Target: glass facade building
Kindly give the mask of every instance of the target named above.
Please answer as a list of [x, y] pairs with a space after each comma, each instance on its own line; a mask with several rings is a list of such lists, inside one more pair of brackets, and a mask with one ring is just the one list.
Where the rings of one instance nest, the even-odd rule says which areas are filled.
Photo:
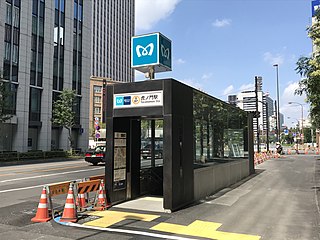
[[[0, 71], [7, 88], [11, 93], [8, 99], [9, 105], [6, 111], [14, 116], [0, 125], [0, 150], [24, 152], [30, 150], [37, 150], [68, 149], [68, 134], [66, 130], [51, 123], [53, 103], [64, 89], [71, 89], [76, 91], [76, 99], [74, 107], [76, 114], [76, 124], [72, 130], [72, 134], [76, 148], [86, 149], [88, 145], [88, 105], [90, 70], [91, 19], [92, 1], [75, 0], [71, 1], [61, 0], [31, 0], [27, 1], [15, 0], [4, 0], [0, 7], [0, 36], [2, 36], [0, 47]], [[89, 47], [83, 47], [82, 42], [87, 42]]]

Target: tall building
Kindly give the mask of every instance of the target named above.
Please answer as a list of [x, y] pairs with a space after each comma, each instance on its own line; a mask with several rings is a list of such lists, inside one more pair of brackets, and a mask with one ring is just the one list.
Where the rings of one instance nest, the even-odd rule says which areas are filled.
[[232, 105], [237, 106], [237, 95], [229, 95], [228, 98], [228, 103]]
[[11, 90], [11, 105], [7, 112], [13, 114], [13, 118], [0, 126], [0, 150], [11, 150], [20, 151], [35, 150], [68, 149], [68, 134], [66, 129], [51, 124], [52, 112], [52, 104], [57, 98], [63, 89], [71, 89], [75, 91], [77, 100], [74, 109], [76, 113], [76, 125], [72, 130], [75, 148], [85, 149], [88, 145], [88, 137], [89, 81], [90, 77], [91, 15], [92, 5], [91, 1], [77, 0], [53, 0], [35, 0], [31, 1], [11, 0], [1, 0], [0, 5], [0, 67], [3, 73], [4, 80]]
[[[269, 132], [271, 132], [270, 124], [269, 120], [273, 113], [273, 100], [270, 98], [268, 93], [263, 93], [262, 88], [262, 81], [259, 85], [258, 92], [257, 91], [258, 97], [258, 110], [260, 114], [260, 116], [258, 119], [256, 118], [253, 119], [253, 127], [255, 135], [256, 136], [258, 128], [260, 133], [266, 133], [268, 125], [269, 127]], [[256, 103], [256, 95], [255, 91], [244, 91], [236, 95], [236, 99], [233, 94], [228, 100], [232, 100], [232, 103], [236, 103], [237, 106], [242, 109], [246, 111], [250, 111], [254, 112], [257, 110]]]
[[128, 82], [132, 82], [134, 79], [134, 73], [131, 67], [130, 48], [131, 50], [131, 38], [134, 34], [134, 23], [135, 0], [92, 0], [92, 32], [91, 39], [92, 37], [91, 46], [91, 76], [109, 78], [115, 81]]
[[92, 0], [92, 14], [91, 69], [90, 89], [89, 132], [89, 140], [99, 140], [96, 136], [100, 135], [99, 131], [103, 131], [105, 127], [105, 106], [104, 102], [103, 86], [107, 84], [112, 84], [116, 82], [130, 82], [134, 81], [134, 71], [131, 67], [131, 38], [134, 34], [134, 22], [135, 0]]

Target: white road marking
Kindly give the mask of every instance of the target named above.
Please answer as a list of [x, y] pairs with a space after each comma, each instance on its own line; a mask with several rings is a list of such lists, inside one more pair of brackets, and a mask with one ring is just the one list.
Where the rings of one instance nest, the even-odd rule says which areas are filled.
[[21, 168], [25, 170], [26, 169], [30, 169], [28, 168], [35, 169], [41, 169], [45, 167], [46, 168], [51, 166], [55, 166], [64, 165], [62, 166], [69, 165], [74, 165], [77, 163], [81, 163], [85, 161], [83, 160], [72, 160], [72, 162], [62, 162], [44, 163], [38, 163], [25, 165], [7, 166], [1, 166], [0, 168], [0, 172], [7, 172], [11, 170], [17, 170], [21, 169]]
[[79, 170], [75, 171], [71, 171], [58, 173], [42, 175], [27, 177], [22, 178], [10, 179], [0, 181], [0, 183], [3, 183], [16, 181], [32, 179], [39, 178], [49, 177], [51, 176], [64, 175], [72, 173], [83, 172], [88, 171], [92, 171], [104, 168], [105, 167], [97, 167], [99, 168], [87, 169]]
[[0, 193], [4, 193], [16, 191], [26, 190], [36, 188], [40, 188], [41, 186], [41, 188], [45, 185], [47, 184], [43, 184], [41, 185], [32, 186], [21, 188], [12, 189], [4, 190], [0, 191]]
[[108, 228], [104, 228], [91, 226], [87, 226], [74, 223], [69, 223], [69, 222], [65, 224], [65, 225], [83, 228], [98, 230], [102, 231], [115, 232], [122, 233], [133, 234], [138, 235], [151, 237], [158, 238], [166, 239], [183, 240], [195, 240], [195, 238], [191, 238], [175, 236], [148, 232], [132, 230], [122, 229]]

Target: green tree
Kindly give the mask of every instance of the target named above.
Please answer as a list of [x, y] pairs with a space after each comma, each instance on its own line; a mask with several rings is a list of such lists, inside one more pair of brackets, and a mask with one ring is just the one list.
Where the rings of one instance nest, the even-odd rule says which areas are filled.
[[12, 118], [12, 115], [8, 114], [7, 109], [8, 111], [10, 104], [9, 106], [9, 101], [10, 93], [7, 88], [8, 84], [6, 84], [0, 77], [0, 123], [2, 123]]
[[58, 98], [58, 100], [54, 101], [53, 105], [52, 118], [52, 123], [65, 128], [68, 130], [68, 134], [69, 146], [71, 150], [71, 152], [74, 147], [72, 135], [72, 129], [75, 125], [75, 118], [76, 114], [74, 110], [75, 103], [76, 97], [75, 92], [72, 90], [66, 89], [61, 92], [61, 93]]
[[306, 57], [304, 56], [299, 59], [297, 63], [296, 71], [300, 74], [302, 78], [299, 83], [299, 88], [294, 92], [299, 95], [306, 94], [306, 101], [310, 103], [310, 114], [312, 122], [315, 127], [320, 128], [320, 75], [320, 15], [320, 11], [317, 11], [316, 16], [316, 20], [313, 25], [307, 28], [308, 35], [313, 42], [314, 46], [314, 51], [312, 57]]

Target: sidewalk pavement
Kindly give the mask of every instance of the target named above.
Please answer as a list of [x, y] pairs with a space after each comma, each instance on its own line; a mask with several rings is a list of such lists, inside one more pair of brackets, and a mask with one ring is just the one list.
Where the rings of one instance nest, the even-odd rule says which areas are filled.
[[[111, 232], [115, 237], [124, 233], [128, 234], [161, 238], [180, 239], [201, 238], [221, 240], [233, 239], [262, 240], [284, 240], [288, 239], [305, 240], [320, 240], [319, 225], [319, 219], [320, 215], [319, 204], [320, 176], [320, 160], [318, 155], [290, 155], [275, 159], [269, 159], [256, 167], [256, 173], [234, 185], [224, 189], [198, 203], [173, 213], [156, 212], [154, 207], [150, 211], [138, 209], [120, 208], [115, 205], [109, 210], [97, 212], [88, 212], [86, 217], [81, 218], [77, 224], [71, 223], [68, 226]], [[140, 203], [145, 207], [145, 199]]]

